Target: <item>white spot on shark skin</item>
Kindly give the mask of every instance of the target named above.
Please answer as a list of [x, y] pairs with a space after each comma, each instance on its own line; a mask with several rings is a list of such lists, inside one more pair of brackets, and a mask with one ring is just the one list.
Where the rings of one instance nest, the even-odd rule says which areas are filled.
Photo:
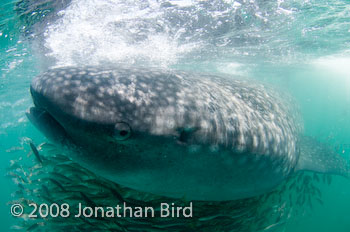
[[107, 91], [106, 91], [109, 96], [113, 96], [114, 94], [114, 90], [112, 88], [108, 88]]
[[140, 83], [140, 85], [143, 89], [147, 89], [148, 87], [149, 86], [145, 83]]
[[104, 97], [104, 93], [100, 92], [98, 92], [97, 95], [98, 97], [103, 98]]
[[167, 125], [166, 126], [168, 130], [172, 130], [175, 126], [176, 124], [174, 119], [170, 119], [167, 121]]
[[55, 85], [51, 87], [53, 88], [51, 89], [53, 93], [54, 91], [57, 95], [61, 96], [61, 94], [57, 93], [59, 89], [59, 86]]
[[105, 106], [104, 102], [100, 101], [97, 102], [98, 106], [105, 108]]
[[208, 130], [210, 128], [209, 124], [207, 120], [201, 120], [200, 124], [200, 128], [203, 130]]
[[273, 152], [276, 153], [278, 152], [278, 148], [276, 144], [273, 146]]
[[102, 81], [96, 78], [94, 78], [93, 81], [96, 85], [99, 85], [101, 82]]
[[65, 95], [69, 95], [71, 92], [71, 90], [66, 88], [65, 87], [62, 91], [63, 94]]
[[[90, 72], [97, 72], [98, 70], [97, 69], [92, 67], [88, 67], [86, 70]], [[75, 72], [76, 72], [76, 71], [75, 70]]]
[[88, 88], [87, 86], [80, 85], [78, 88], [80, 92], [86, 92]]
[[253, 148], [256, 149], [257, 149], [258, 145], [259, 145], [257, 136], [255, 135], [253, 135]]
[[101, 93], [104, 93], [106, 91], [106, 87], [102, 86], [98, 87], [98, 90], [97, 91]]
[[174, 76], [181, 80], [184, 78], [180, 75], [176, 74]]
[[172, 97], [166, 97], [167, 101], [170, 103], [174, 103], [175, 99]]

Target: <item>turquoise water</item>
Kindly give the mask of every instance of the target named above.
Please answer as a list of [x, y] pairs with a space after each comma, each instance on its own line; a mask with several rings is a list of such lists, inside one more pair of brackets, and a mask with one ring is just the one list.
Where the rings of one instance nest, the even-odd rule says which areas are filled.
[[[6, 204], [17, 187], [5, 176], [9, 161], [21, 156], [26, 156], [29, 151], [28, 141], [30, 137], [37, 145], [46, 139], [27, 121], [24, 112], [32, 105], [29, 93], [29, 83], [33, 77], [50, 66], [55, 66], [97, 64], [105, 62], [133, 63], [137, 65], [158, 66], [246, 76], [272, 83], [290, 92], [298, 101], [305, 125], [305, 133], [327, 143], [348, 160], [350, 155], [350, 59], [350, 1], [211, 1], [198, 3], [190, 1], [169, 1], [160, 3], [156, 1], [80, 1], [76, 0], [67, 8], [53, 4], [34, 5], [31, 1], [20, 1], [28, 6], [27, 11], [16, 11], [16, 1], [3, 1], [0, 5], [0, 140], [1, 163], [0, 167], [2, 192], [0, 209], [1, 223], [1, 231], [8, 231], [11, 226], [16, 224], [16, 219], [10, 215], [10, 206]], [[324, 205], [315, 205], [311, 211], [290, 219], [285, 231], [350, 231], [350, 182], [340, 177], [334, 177], [331, 185], [322, 187]], [[56, 3], [53, 1], [39, 1], [43, 3]]]

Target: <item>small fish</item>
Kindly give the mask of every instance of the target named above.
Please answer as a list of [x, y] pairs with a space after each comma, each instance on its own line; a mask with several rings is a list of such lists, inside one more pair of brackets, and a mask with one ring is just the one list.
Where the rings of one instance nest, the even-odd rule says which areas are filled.
[[46, 185], [42, 184], [44, 185], [41, 186], [42, 190], [46, 196], [50, 196], [51, 195], [49, 190]]
[[332, 181], [332, 177], [329, 175], [327, 175], [327, 184], [330, 185], [331, 185]]
[[292, 185], [291, 183], [288, 189], [290, 190], [293, 189], [296, 185], [296, 181], [292, 182]]
[[52, 182], [52, 183], [58, 187], [63, 191], [66, 192], [66, 190], [63, 186], [62, 184], [55, 180], [51, 178], [47, 178], [48, 180]]
[[29, 142], [31, 148], [38, 161], [38, 162], [42, 164], [43, 162], [37, 149], [35, 145], [31, 142]]
[[57, 172], [51, 172], [51, 176], [55, 178], [57, 180], [64, 181], [62, 182], [72, 183], [72, 180], [64, 175]]
[[60, 154], [56, 154], [52, 156], [51, 155], [51, 159], [53, 159], [59, 162], [63, 162], [70, 161], [72, 160], [66, 156]]
[[22, 168], [21, 167], [18, 162], [20, 161], [17, 160], [10, 160], [10, 167], [7, 168], [7, 170], [14, 170], [18, 168]]
[[306, 185], [310, 184], [311, 180], [311, 177], [309, 176], [305, 176], [303, 184], [304, 183]]
[[57, 199], [55, 199], [55, 200], [50, 197], [52, 196], [40, 195], [40, 198], [44, 200], [44, 202], [52, 204], [57, 202]]
[[125, 202], [125, 200], [123, 198], [115, 189], [109, 188], [109, 189], [114, 197], [116, 197], [119, 201], [120, 202]]
[[20, 198], [15, 200], [14, 200], [9, 201], [5, 204], [10, 205], [21, 203], [25, 201], [26, 199], [23, 197]]
[[288, 185], [283, 185], [282, 189], [281, 187], [280, 193], [282, 193], [286, 190], [287, 186]]
[[40, 226], [40, 224], [39, 223], [35, 223], [33, 224], [27, 228], [26, 232], [29, 232], [34, 230]]
[[317, 188], [315, 188], [315, 191], [319, 198], [320, 197], [321, 199], [322, 195], [322, 192]]
[[327, 175], [325, 173], [322, 178], [324, 184], [325, 183], [327, 182]]
[[26, 180], [21, 176], [13, 172], [8, 172], [6, 175], [6, 177], [10, 177], [16, 180], [17, 180], [17, 184], [19, 183], [26, 184], [29, 182]]
[[96, 204], [82, 192], [80, 192], [81, 195], [84, 200], [89, 206], [96, 207]]
[[281, 221], [270, 225], [265, 228], [264, 227], [264, 231], [269, 230], [276, 227], [281, 226], [286, 223], [285, 221]]
[[[71, 165], [74, 163], [63, 163], [61, 164], [57, 164], [54, 169], [56, 170], [54, 171], [58, 171], [60, 170], [69, 172], [67, 173], [78, 174], [79, 176], [83, 175], [84, 176], [89, 176], [90, 174], [85, 170], [80, 167], [75, 166]], [[95, 176], [93, 173], [91, 176]]]
[[12, 147], [6, 150], [6, 152], [8, 152], [21, 151], [25, 149], [22, 147], [17, 147], [19, 146], [15, 147]]
[[11, 194], [12, 197], [19, 196], [19, 197], [23, 197], [24, 193], [23, 190], [18, 190]]
[[297, 179], [298, 183], [299, 182], [303, 179], [304, 175], [302, 173], [300, 174], [299, 175]]
[[24, 190], [26, 188], [22, 185], [24, 184], [18, 184], [17, 186], [22, 190]]
[[23, 231], [25, 228], [25, 227], [17, 225], [13, 225], [12, 227], [11, 225], [11, 229], [15, 230], [19, 230]]
[[316, 198], [317, 201], [322, 205], [324, 205], [323, 201], [319, 198]]
[[293, 199], [292, 194], [289, 194], [289, 199], [290, 203], [294, 201], [291, 200]]
[[90, 226], [94, 227], [95, 225], [85, 218], [83, 217], [79, 218], [85, 223], [90, 225]]

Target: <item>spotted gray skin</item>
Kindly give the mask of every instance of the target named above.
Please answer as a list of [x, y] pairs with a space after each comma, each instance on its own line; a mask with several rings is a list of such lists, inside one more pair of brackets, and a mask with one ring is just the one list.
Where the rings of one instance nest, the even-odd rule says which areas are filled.
[[250, 197], [270, 191], [293, 172], [299, 159], [298, 138], [302, 128], [291, 102], [288, 98], [282, 98], [277, 92], [266, 86], [237, 78], [178, 72], [119, 67], [114, 68], [85, 67], [81, 68], [68, 67], [50, 70], [35, 78], [31, 85], [31, 92], [35, 106], [27, 116], [50, 139], [66, 148], [73, 159], [100, 175], [120, 184], [138, 190], [165, 196], [193, 200], [232, 200]]

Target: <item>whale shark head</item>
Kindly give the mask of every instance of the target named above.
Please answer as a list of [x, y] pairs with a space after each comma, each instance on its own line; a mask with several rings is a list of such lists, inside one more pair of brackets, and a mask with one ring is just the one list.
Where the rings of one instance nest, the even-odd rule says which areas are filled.
[[71, 157], [97, 173], [118, 183], [140, 190], [167, 196], [203, 200], [224, 200], [248, 197], [264, 192], [277, 184], [292, 171], [298, 156], [295, 145], [298, 128], [284, 104], [277, 101], [272, 93], [267, 93], [262, 85], [253, 85], [244, 80], [219, 78], [214, 76], [196, 75], [178, 72], [129, 68], [120, 67], [116, 69], [90, 67], [52, 69], [34, 79], [31, 85], [31, 92], [35, 106], [28, 115], [32, 122], [50, 139], [71, 151]]
[[102, 176], [128, 187], [164, 196], [200, 200], [231, 200], [249, 197], [269, 191], [293, 171], [299, 158], [298, 137], [302, 126], [296, 121], [295, 111], [273, 91], [262, 85], [235, 78], [230, 78], [137, 68], [66, 67], [49, 70], [35, 78], [31, 85], [31, 92], [35, 107], [27, 114], [29, 118], [49, 139], [67, 149], [73, 159]]

